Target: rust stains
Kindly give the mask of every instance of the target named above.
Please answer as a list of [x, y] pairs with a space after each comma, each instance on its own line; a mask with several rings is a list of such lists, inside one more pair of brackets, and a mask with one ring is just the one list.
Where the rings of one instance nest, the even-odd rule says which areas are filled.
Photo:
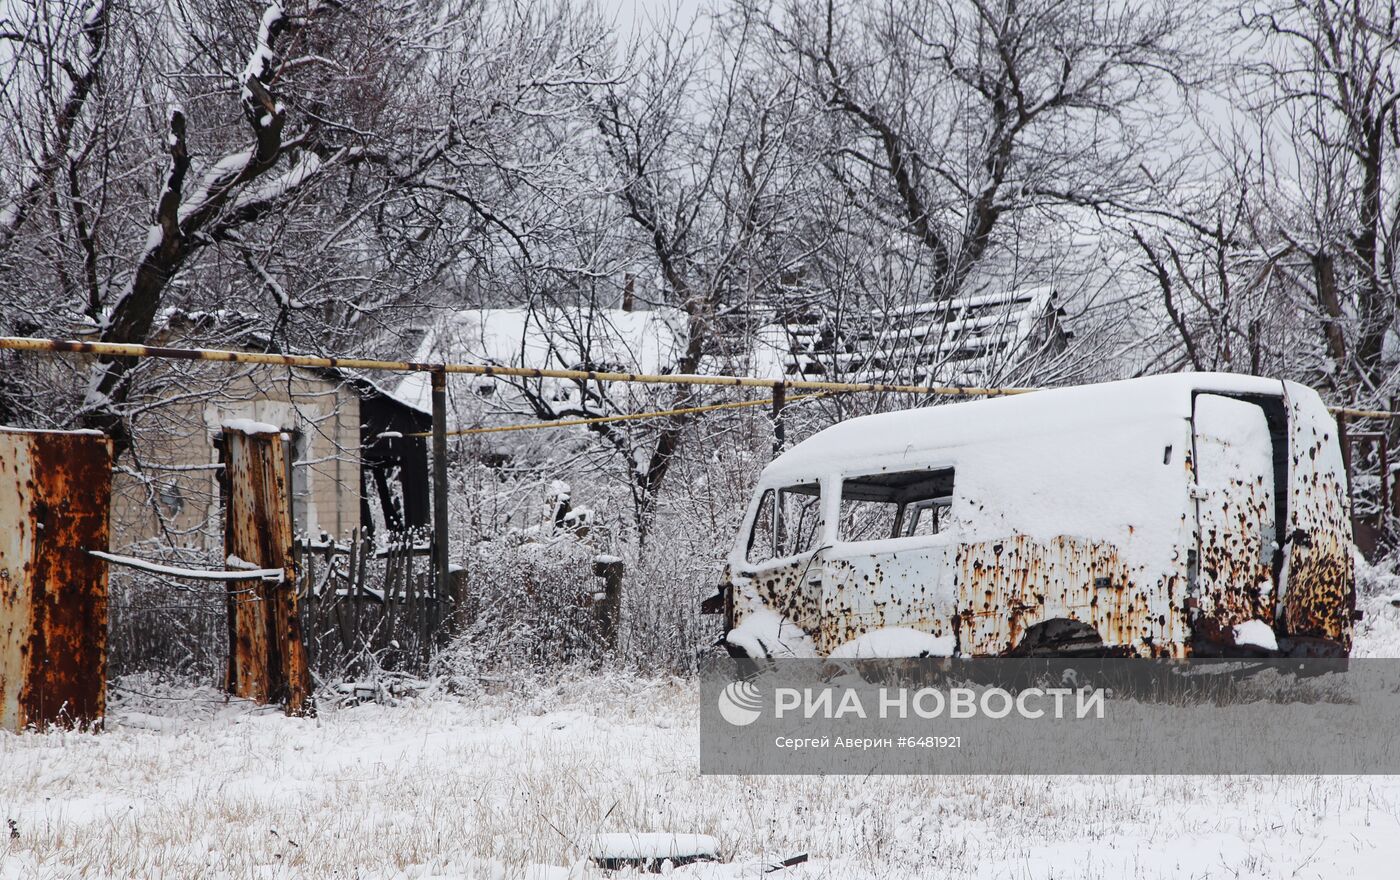
[[1013, 535], [1001, 540], [960, 545], [957, 560], [959, 646], [972, 655], [997, 655], [1014, 651], [1031, 625], [1051, 620], [1079, 621], [1093, 627], [1106, 646], [1121, 647], [1136, 655], [1151, 656], [1173, 653], [1175, 622], [1169, 596], [1177, 592], [1179, 575], [1166, 573], [1148, 582], [1125, 563], [1114, 545], [1062, 536], [1043, 543], [1024, 535]]
[[1201, 591], [1197, 597], [1201, 611], [1199, 625], [1227, 628], [1252, 620], [1272, 621], [1274, 617], [1274, 587], [1270, 553], [1265, 552], [1265, 540], [1272, 546], [1274, 499], [1262, 482], [1234, 480], [1229, 492], [1213, 493], [1211, 500], [1216, 508], [1198, 536]]
[[939, 636], [954, 634], [951, 610], [952, 590], [947, 561], [953, 548], [944, 547], [832, 560], [827, 563], [823, 611], [816, 640], [819, 648], [828, 652], [872, 630], [884, 627], [905, 627]]
[[1143, 656], [1178, 656], [1183, 653], [1184, 609], [1172, 601], [1185, 595], [1185, 566], [1149, 580], [1128, 566], [1113, 545], [1063, 536], [1043, 543], [1021, 534], [1006, 539], [852, 558], [802, 561], [756, 573], [747, 593], [807, 631], [825, 654], [871, 630], [889, 627], [908, 627], [937, 636], [955, 635], [960, 653], [975, 656], [997, 656], [1014, 650], [1031, 626], [1049, 620], [1079, 621], [1095, 629], [1106, 648]]
[[1290, 556], [1289, 588], [1283, 599], [1283, 621], [1285, 632], [1291, 637], [1317, 638], [1337, 641], [1348, 653], [1351, 645], [1353, 612], [1355, 605], [1354, 570], [1348, 547], [1334, 530], [1316, 529], [1308, 533], [1297, 533]]
[[822, 597], [820, 577], [824, 567], [819, 560], [804, 560], [763, 570], [755, 574], [750, 588], [764, 605], [778, 612], [810, 634], [818, 631], [822, 623]]
[[1350, 509], [1340, 461], [1327, 464], [1336, 445], [1335, 425], [1318, 419], [1305, 419], [1295, 410], [1296, 425], [1293, 438], [1288, 533], [1285, 545], [1285, 582], [1281, 606], [1281, 627], [1285, 636], [1293, 640], [1324, 639], [1338, 643], [1345, 652], [1350, 650], [1355, 599], [1355, 575], [1351, 552]]
[[110, 496], [111, 446], [105, 437], [88, 433], [0, 431], [0, 728], [18, 730], [30, 726], [97, 727], [105, 712], [107, 613], [107, 564], [86, 551], [107, 549]]
[[293, 557], [287, 450], [279, 432], [254, 433], [225, 429], [222, 446], [224, 456], [225, 552], [259, 568], [281, 568], [284, 573], [280, 581], [231, 582], [229, 589], [229, 621], [230, 655], [226, 685], [229, 693], [262, 703], [280, 702], [291, 716], [313, 712], [309, 672], [297, 605], [295, 568]]

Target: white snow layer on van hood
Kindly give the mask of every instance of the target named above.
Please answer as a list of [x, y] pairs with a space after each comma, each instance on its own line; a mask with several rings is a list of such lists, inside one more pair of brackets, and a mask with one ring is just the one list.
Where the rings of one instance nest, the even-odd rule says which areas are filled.
[[727, 633], [726, 639], [729, 644], [742, 649], [751, 657], [792, 658], [816, 658], [818, 654], [814, 641], [800, 626], [777, 612], [765, 607], [745, 615], [740, 623]]

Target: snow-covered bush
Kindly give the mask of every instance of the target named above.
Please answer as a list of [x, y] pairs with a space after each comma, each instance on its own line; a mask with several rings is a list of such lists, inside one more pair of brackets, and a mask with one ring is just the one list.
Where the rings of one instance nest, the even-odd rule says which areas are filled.
[[439, 658], [438, 669], [454, 674], [498, 673], [560, 666], [576, 662], [596, 662], [606, 653], [602, 633], [594, 614], [592, 597], [602, 584], [592, 571], [594, 551], [572, 538], [564, 537], [546, 542], [515, 542], [504, 540], [480, 544], [468, 551], [464, 574], [466, 599], [462, 629]]

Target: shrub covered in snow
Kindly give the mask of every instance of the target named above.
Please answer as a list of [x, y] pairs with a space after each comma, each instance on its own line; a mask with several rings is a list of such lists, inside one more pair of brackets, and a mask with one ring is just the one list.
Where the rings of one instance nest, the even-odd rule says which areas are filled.
[[602, 634], [593, 611], [593, 595], [602, 587], [592, 571], [593, 551], [570, 537], [551, 541], [518, 543], [504, 540], [480, 544], [467, 551], [465, 588], [467, 599], [462, 630], [439, 659], [441, 669], [459, 674], [545, 668], [601, 658], [604, 652]]

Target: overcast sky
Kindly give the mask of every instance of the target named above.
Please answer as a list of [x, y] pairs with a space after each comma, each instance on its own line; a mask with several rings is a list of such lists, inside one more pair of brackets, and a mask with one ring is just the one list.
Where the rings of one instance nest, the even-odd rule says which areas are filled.
[[672, 9], [677, 11], [679, 20], [683, 23], [694, 18], [699, 11], [709, 6], [709, 0], [597, 0], [606, 19], [616, 20], [618, 33], [623, 43], [639, 29], [654, 29], [656, 23], [667, 20]]

